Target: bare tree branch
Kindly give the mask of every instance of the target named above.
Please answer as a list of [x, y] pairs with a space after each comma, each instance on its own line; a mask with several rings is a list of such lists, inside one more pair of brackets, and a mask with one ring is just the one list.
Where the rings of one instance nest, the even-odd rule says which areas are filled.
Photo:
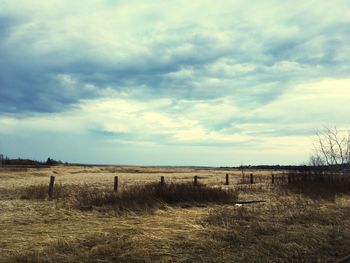
[[316, 144], [314, 144], [315, 152], [314, 156], [310, 156], [310, 164], [315, 165], [350, 165], [350, 130], [339, 130], [335, 127], [333, 128], [325, 128], [325, 130], [321, 132], [316, 132], [317, 138]]

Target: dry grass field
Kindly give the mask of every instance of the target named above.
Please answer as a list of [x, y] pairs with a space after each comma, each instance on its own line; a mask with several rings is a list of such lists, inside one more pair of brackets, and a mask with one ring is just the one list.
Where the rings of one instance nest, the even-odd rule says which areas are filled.
[[[50, 168], [0, 169], [0, 262], [266, 262], [333, 262], [350, 254], [350, 188], [340, 191], [322, 186], [312, 189], [302, 189], [279, 185], [271, 185], [271, 171], [244, 171], [248, 179], [250, 173], [254, 174], [255, 184], [242, 184], [242, 171], [236, 170], [192, 168], [65, 166], [54, 166]], [[166, 185], [192, 183], [195, 174], [200, 183], [209, 187], [202, 187], [199, 193], [192, 186], [183, 191], [172, 187], [173, 196], [157, 192], [155, 199], [147, 199], [148, 194], [158, 190], [142, 187], [160, 182], [160, 176], [164, 176]], [[52, 175], [56, 176], [54, 200], [48, 200], [47, 191], [49, 180]], [[119, 177], [119, 194], [113, 193], [114, 175]], [[230, 173], [230, 186], [225, 186], [225, 176]], [[249, 203], [243, 201], [263, 201]], [[175, 191], [180, 191], [183, 198]], [[215, 195], [215, 199], [207, 196]]]

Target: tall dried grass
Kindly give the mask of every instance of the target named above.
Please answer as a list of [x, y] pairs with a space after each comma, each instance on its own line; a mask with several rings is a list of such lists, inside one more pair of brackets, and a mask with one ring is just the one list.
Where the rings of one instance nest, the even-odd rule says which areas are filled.
[[232, 255], [236, 262], [251, 262], [262, 258], [264, 262], [332, 262], [337, 258], [347, 255], [350, 250], [348, 239], [350, 232], [349, 207], [345, 206], [339, 207], [334, 202], [322, 201], [322, 206], [319, 201], [297, 195], [290, 195], [284, 197], [280, 196], [268, 203], [238, 207], [219, 207], [212, 209], [203, 224], [207, 227], [212, 238], [221, 243], [221, 247], [227, 251], [238, 248]]
[[[219, 203], [224, 204], [231, 203], [237, 200], [238, 192], [234, 190], [225, 190], [221, 188], [215, 188], [207, 186], [201, 184], [195, 185], [191, 183], [172, 183], [162, 185], [158, 183], [151, 183], [143, 185], [133, 185], [118, 192], [103, 188], [99, 188], [86, 185], [56, 185], [54, 189], [53, 199], [57, 201], [63, 200], [81, 208], [88, 208], [108, 206], [116, 210], [145, 210], [159, 207], [163, 204], [175, 205], [180, 204], [189, 203], [193, 204], [198, 203]], [[22, 199], [45, 200], [48, 195], [48, 187], [45, 185], [34, 185], [23, 188]]]

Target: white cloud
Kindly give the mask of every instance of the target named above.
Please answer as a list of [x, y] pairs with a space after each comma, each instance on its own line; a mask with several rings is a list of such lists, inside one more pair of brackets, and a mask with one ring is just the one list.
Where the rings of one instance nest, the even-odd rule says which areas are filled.
[[[235, 104], [234, 98], [228, 97], [223, 99], [208, 101], [194, 101], [184, 100], [174, 101], [170, 99], [157, 99], [145, 101], [132, 99], [127, 96], [121, 97], [116, 93], [109, 98], [105, 98], [84, 101], [80, 107], [64, 113], [48, 114], [43, 114], [23, 119], [4, 117], [0, 119], [2, 126], [6, 127], [1, 132], [9, 133], [15, 130], [48, 131], [55, 131], [83, 133], [90, 129], [100, 129], [107, 132], [118, 133], [132, 133], [137, 143], [137, 136], [141, 137], [164, 134], [169, 135], [168, 140], [174, 139], [178, 142], [184, 141], [192, 143], [203, 142], [217, 143], [224, 142], [228, 143], [258, 141], [265, 145], [270, 144], [279, 137], [286, 139], [283, 133], [288, 129], [296, 130], [300, 129], [307, 130], [311, 133], [316, 129], [328, 125], [330, 120], [341, 127], [346, 126], [345, 116], [349, 116], [350, 112], [346, 106], [350, 98], [350, 92], [348, 88], [350, 84], [350, 79], [336, 80], [327, 79], [320, 82], [298, 85], [275, 101], [262, 107], [248, 112], [242, 111]], [[301, 136], [292, 136], [286, 136], [292, 141], [299, 140]], [[215, 127], [221, 123], [226, 123], [226, 129]], [[238, 128], [236, 132], [228, 127], [230, 122], [234, 123], [230, 128]], [[165, 140], [157, 143], [165, 144], [170, 143]], [[151, 139], [157, 141], [156, 137]]]
[[177, 145], [195, 146], [207, 145], [210, 149], [236, 147], [247, 154], [253, 154], [254, 149], [277, 155], [286, 148], [296, 156], [307, 142], [314, 129], [327, 125], [345, 127], [350, 113], [346, 106], [350, 98], [348, 86], [349, 59], [345, 54], [349, 53], [349, 15], [347, 1], [324, 2], [314, 1], [295, 1], [291, 4], [273, 0], [260, 2], [194, 0], [190, 1], [108, 1], [88, 0], [81, 3], [76, 1], [2, 0], [0, 4], [0, 115], [1, 133], [8, 136], [20, 135], [23, 131], [29, 134], [71, 134], [75, 136], [90, 136], [98, 140], [115, 144], [125, 142], [129, 145], [168, 147], [170, 152]]
[[326, 79], [321, 81], [310, 83], [297, 85], [279, 98], [268, 105], [254, 112], [260, 116], [266, 116], [271, 119], [276, 117], [276, 122], [298, 125], [312, 126], [316, 129], [325, 125], [335, 125], [344, 126], [349, 125], [346, 116], [350, 115], [350, 108], [346, 106], [350, 100], [350, 79]]

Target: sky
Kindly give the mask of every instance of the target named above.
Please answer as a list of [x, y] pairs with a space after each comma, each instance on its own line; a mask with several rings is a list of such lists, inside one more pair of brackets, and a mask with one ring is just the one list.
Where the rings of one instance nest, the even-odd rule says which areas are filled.
[[294, 1], [176, 0], [172, 1], [156, 0], [91, 0], [79, 1], [57, 0], [0, 0], [0, 152], [12, 158], [18, 157], [45, 160], [49, 157], [62, 161], [101, 164], [230, 166], [254, 164], [305, 164], [312, 153], [316, 132], [326, 127], [349, 128], [350, 100], [350, 0], [318, 1]]

